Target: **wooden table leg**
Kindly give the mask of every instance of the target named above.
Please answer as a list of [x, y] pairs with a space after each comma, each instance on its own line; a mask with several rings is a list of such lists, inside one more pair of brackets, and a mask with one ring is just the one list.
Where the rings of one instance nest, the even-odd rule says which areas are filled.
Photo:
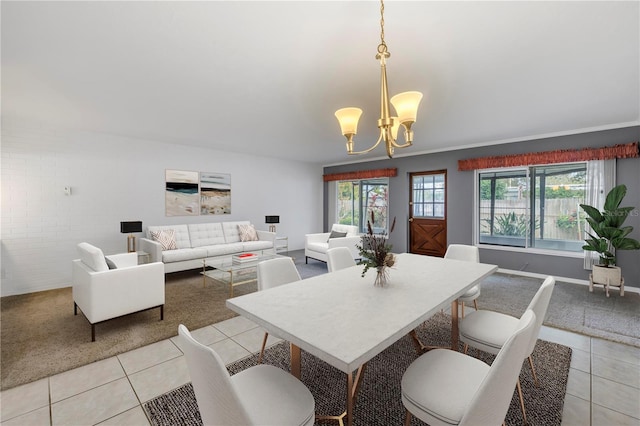
[[291, 374], [295, 377], [299, 379], [301, 378], [301, 348], [293, 344], [290, 344], [291, 366], [290, 365], [291, 370]]
[[451, 316], [452, 320], [451, 331], [451, 350], [458, 351], [459, 328], [458, 319], [458, 301], [456, 298], [451, 304]]
[[347, 426], [353, 426], [353, 420], [354, 398], [354, 388], [353, 375], [351, 372], [347, 374], [347, 408], [346, 412], [347, 422]]

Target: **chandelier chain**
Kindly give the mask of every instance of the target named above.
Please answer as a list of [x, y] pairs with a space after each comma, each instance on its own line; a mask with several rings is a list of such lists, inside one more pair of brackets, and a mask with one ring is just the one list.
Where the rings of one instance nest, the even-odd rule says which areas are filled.
[[381, 33], [380, 32], [381, 43], [379, 44], [377, 49], [379, 54], [382, 54], [387, 52], [387, 47], [386, 43], [384, 39], [384, 4], [383, 0], [381, 0], [381, 4], [380, 11], [381, 17], [380, 21]]

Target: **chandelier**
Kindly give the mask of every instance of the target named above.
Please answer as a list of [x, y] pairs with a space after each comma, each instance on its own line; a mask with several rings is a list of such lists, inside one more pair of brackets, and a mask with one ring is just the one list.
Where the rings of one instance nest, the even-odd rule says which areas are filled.
[[[335, 113], [340, 125], [342, 133], [347, 139], [346, 146], [348, 154], [363, 154], [374, 150], [384, 139], [388, 157], [392, 159], [395, 148], [404, 148], [412, 145], [413, 137], [412, 125], [416, 120], [418, 106], [423, 96], [421, 92], [411, 91], [398, 94], [389, 99], [386, 71], [386, 61], [390, 56], [384, 37], [384, 4], [381, 0], [380, 15], [381, 41], [377, 48], [376, 59], [380, 60], [381, 72], [380, 117], [377, 122], [380, 130], [380, 135], [376, 143], [368, 149], [361, 151], [354, 151], [354, 143], [353, 139], [357, 132], [357, 125], [362, 112], [361, 108], [351, 107], [339, 109]], [[400, 125], [404, 127], [404, 136], [405, 142], [401, 144], [397, 143], [397, 136]], [[390, 116], [389, 102], [394, 106], [397, 116]]]

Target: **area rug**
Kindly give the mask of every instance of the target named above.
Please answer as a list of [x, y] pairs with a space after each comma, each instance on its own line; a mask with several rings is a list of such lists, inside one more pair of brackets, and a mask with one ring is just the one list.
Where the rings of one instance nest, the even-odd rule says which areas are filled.
[[[401, 379], [404, 372], [417, 355], [411, 337], [405, 336], [370, 361], [367, 366], [354, 410], [354, 424], [364, 426], [386, 426], [392, 424], [403, 424], [405, 412], [401, 400]], [[520, 378], [522, 385], [529, 425], [560, 425], [572, 350], [565, 346], [538, 340], [533, 355], [540, 386], [535, 388], [528, 362], [524, 363]], [[316, 414], [336, 414], [345, 411], [345, 374], [313, 356], [302, 352], [302, 380], [313, 393], [316, 403]], [[153, 426], [184, 425], [202, 425], [191, 383], [145, 403], [144, 408]], [[446, 345], [450, 340], [450, 315], [437, 314], [417, 330], [421, 340], [432, 345]], [[282, 342], [265, 351], [265, 362], [289, 371], [289, 350], [287, 342]], [[523, 419], [516, 391], [505, 419], [507, 425], [522, 425]], [[229, 373], [234, 374], [256, 364], [257, 354], [228, 365]], [[471, 349], [470, 354], [491, 364], [495, 356]], [[412, 425], [424, 424], [414, 417]]]
[[[589, 292], [588, 286], [557, 281], [550, 302], [544, 324], [549, 326], [630, 345], [640, 348], [640, 294], [628, 290], [622, 298], [617, 292], [612, 292], [608, 299], [602, 287], [594, 288], [594, 292]], [[479, 309], [487, 309], [519, 317], [524, 313], [528, 304], [542, 283], [543, 279], [496, 273], [485, 279], [481, 286], [481, 296], [477, 299]]]

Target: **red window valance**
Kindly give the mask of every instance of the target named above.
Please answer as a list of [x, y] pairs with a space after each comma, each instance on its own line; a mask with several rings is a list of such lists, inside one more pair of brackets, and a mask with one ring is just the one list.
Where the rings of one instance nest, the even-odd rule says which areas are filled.
[[467, 159], [458, 161], [458, 170], [462, 171], [503, 167], [510, 167], [527, 165], [560, 163], [619, 158], [635, 158], [640, 156], [638, 142], [598, 148], [589, 148], [570, 150], [560, 150], [520, 154]]
[[397, 176], [397, 168], [389, 168], [385, 169], [380, 169], [351, 172], [328, 174], [323, 175], [323, 181], [325, 182], [341, 180], [351, 180], [366, 179], [384, 177], [393, 177]]

